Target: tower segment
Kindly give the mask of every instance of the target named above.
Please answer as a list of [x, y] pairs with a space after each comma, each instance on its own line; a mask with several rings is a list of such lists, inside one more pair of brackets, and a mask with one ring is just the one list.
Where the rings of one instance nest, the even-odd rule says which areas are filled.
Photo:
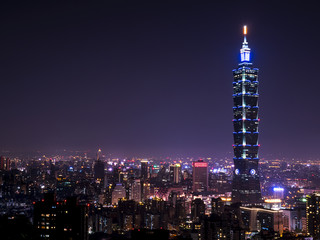
[[234, 173], [232, 191], [232, 202], [240, 202], [244, 205], [253, 205], [261, 202], [261, 195], [258, 165], [259, 162], [258, 153], [259, 146], [258, 141], [258, 127], [259, 123], [258, 112], [259, 109], [258, 104], [258, 69], [253, 67], [251, 60], [251, 50], [248, 45], [247, 38], [247, 28], [245, 25], [243, 30], [244, 38], [240, 52], [240, 63], [238, 64], [238, 68], [233, 70], [233, 75], [234, 79], [233, 84], [233, 124], [234, 130], [233, 134], [234, 138], [234, 142], [233, 146], [234, 152]]

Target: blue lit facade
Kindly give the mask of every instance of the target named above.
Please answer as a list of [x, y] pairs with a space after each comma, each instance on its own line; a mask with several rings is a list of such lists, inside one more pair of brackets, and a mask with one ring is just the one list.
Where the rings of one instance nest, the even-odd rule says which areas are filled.
[[245, 205], [251, 205], [261, 202], [261, 195], [258, 166], [259, 161], [258, 154], [259, 145], [258, 142], [258, 127], [259, 123], [258, 114], [258, 83], [258, 69], [253, 67], [251, 62], [250, 49], [245, 35], [243, 44], [240, 53], [240, 62], [237, 69], [232, 70], [234, 79], [233, 84], [233, 100], [234, 104], [233, 111], [233, 122], [234, 130], [233, 134], [234, 138], [234, 171], [232, 197], [232, 202], [240, 202]]

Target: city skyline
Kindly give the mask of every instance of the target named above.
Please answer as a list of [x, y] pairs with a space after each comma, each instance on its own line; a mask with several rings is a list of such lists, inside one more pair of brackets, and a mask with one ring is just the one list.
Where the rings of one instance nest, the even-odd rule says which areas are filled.
[[261, 129], [261, 156], [272, 154], [277, 157], [299, 158], [318, 158], [317, 137], [320, 132], [317, 122], [320, 113], [316, 111], [318, 82], [316, 68], [320, 36], [314, 29], [320, 21], [311, 5], [279, 4], [255, 4], [244, 6], [240, 3], [231, 8], [226, 4], [220, 3], [192, 4], [188, 1], [181, 5], [177, 3], [155, 5], [110, 3], [92, 5], [44, 4], [35, 5], [23, 3], [18, 7], [10, 2], [2, 7], [2, 35], [0, 42], [3, 50], [1, 56], [3, 91], [0, 150], [19, 151], [69, 149], [78, 150], [96, 149], [100, 147], [106, 152], [134, 155], [144, 154], [153, 155], [169, 154], [198, 155], [215, 155], [232, 154], [232, 123], [230, 70], [238, 61], [237, 53], [242, 25], [247, 24], [249, 28], [248, 34], [252, 40], [253, 59], [261, 69]]
[[315, 30], [320, 21], [319, 15], [313, 5], [281, 2], [197, 2], [186, 0], [182, 1], [140, 2], [136, 1], [70, 2], [12, 2], [0, 3], [1, 40], [0, 75], [2, 82], [0, 133], [0, 239], [55, 240], [59, 239], [86, 240], [130, 240], [143, 239], [180, 240], [184, 239], [201, 240], [239, 240], [254, 239], [303, 240], [320, 238], [320, 161], [318, 143], [320, 111], [317, 111], [319, 82], [317, 69], [320, 34]]

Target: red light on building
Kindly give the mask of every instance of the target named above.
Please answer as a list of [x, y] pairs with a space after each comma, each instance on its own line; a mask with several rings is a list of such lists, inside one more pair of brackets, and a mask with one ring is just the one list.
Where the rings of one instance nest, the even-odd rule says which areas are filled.
[[208, 163], [201, 160], [200, 160], [192, 163], [193, 167], [193, 174], [192, 172], [193, 178], [193, 192], [206, 192], [208, 188]]
[[208, 163], [204, 162], [194, 162], [193, 165], [195, 167], [208, 167]]

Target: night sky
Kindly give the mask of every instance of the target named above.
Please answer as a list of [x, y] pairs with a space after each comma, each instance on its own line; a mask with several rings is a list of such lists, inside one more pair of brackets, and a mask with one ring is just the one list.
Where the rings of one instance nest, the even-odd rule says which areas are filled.
[[305, 1], [299, 5], [292, 1], [253, 1], [228, 1], [224, 4], [213, 1], [90, 1], [86, 3], [47, 1], [9, 1], [0, 5], [0, 71], [1, 87], [0, 150], [21, 151], [69, 149], [74, 150], [94, 150], [100, 147], [106, 153], [147, 156], [179, 155], [208, 156], [229, 156], [232, 151], [233, 138], [232, 115], [232, 69], [237, 67], [242, 40], [242, 25], [247, 24], [249, 46], [252, 50], [254, 66], [260, 69], [259, 77], [260, 135], [260, 158], [284, 157], [289, 158], [319, 158], [320, 128], [319, 92], [320, 86], [320, 17], [315, 1]]

